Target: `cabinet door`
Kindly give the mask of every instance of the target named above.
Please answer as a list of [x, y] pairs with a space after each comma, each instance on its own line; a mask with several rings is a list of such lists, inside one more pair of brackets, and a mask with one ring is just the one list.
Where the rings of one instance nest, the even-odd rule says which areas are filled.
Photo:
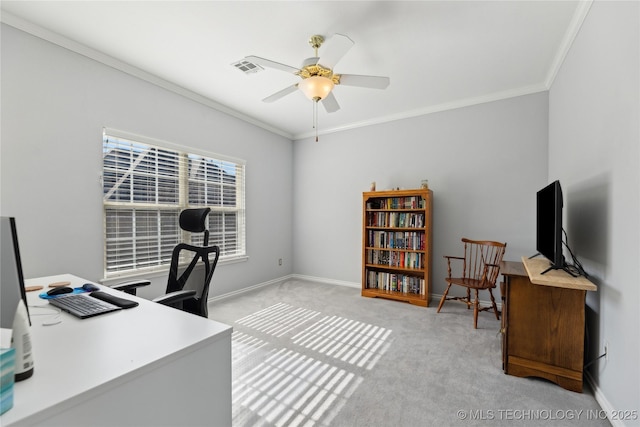
[[544, 363], [581, 372], [583, 363], [584, 323], [584, 303], [585, 291], [532, 284], [526, 277], [518, 277], [510, 283], [508, 330], [508, 351], [510, 356], [517, 356]]

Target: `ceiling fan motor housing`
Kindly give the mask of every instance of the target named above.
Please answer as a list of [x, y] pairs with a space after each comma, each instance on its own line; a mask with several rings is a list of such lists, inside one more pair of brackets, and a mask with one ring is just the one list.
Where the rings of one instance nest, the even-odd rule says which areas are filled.
[[324, 67], [318, 63], [319, 57], [312, 57], [304, 60], [302, 66], [300, 70], [297, 74], [304, 79], [315, 76], [325, 77], [333, 81], [336, 85], [340, 83], [340, 74], [333, 74], [333, 71], [329, 68]]

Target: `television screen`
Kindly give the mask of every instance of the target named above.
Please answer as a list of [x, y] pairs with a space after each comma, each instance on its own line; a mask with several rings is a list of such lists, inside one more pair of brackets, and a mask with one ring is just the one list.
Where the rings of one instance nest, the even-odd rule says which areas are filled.
[[542, 255], [551, 261], [551, 268], [556, 269], [564, 269], [565, 263], [563, 255], [562, 239], [563, 235], [562, 222], [563, 197], [560, 182], [556, 180], [537, 192], [536, 239], [536, 250]]

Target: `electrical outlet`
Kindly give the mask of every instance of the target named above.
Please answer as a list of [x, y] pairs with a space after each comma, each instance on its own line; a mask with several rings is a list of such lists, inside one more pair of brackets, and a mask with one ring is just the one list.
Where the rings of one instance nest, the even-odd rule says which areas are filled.
[[282, 258], [279, 258], [278, 263], [279, 266], [282, 266], [283, 261]]
[[604, 344], [604, 357], [607, 362], [609, 360], [609, 356], [610, 346], [608, 341], [605, 341]]

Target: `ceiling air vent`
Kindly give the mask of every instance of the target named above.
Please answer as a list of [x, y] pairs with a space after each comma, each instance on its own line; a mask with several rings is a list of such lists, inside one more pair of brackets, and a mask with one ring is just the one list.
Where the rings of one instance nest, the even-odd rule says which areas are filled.
[[258, 72], [263, 70], [263, 68], [262, 67], [258, 65], [243, 59], [239, 61], [232, 64], [235, 67], [246, 74], [250, 74]]

